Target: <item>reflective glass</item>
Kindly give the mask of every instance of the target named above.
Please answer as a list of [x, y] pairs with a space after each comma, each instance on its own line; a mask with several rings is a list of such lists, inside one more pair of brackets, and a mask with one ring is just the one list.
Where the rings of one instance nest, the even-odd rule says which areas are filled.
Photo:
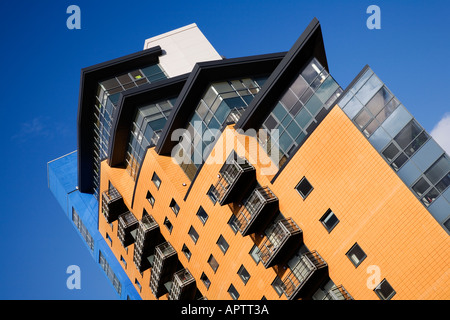
[[365, 110], [367, 109], [363, 109], [359, 115], [355, 118], [355, 121], [361, 129], [365, 127], [367, 124], [372, 118], [372, 116]]
[[424, 193], [428, 190], [430, 186], [428, 182], [427, 182], [423, 177], [419, 179], [419, 180], [412, 188], [419, 196], [423, 196]]
[[364, 107], [359, 100], [355, 97], [353, 97], [347, 104], [344, 109], [344, 111], [348, 116], [351, 119], [353, 119], [356, 114]]
[[377, 115], [384, 107], [388, 101], [392, 98], [392, 94], [389, 92], [385, 86], [383, 86], [372, 98], [367, 104], [366, 106], [370, 111], [373, 115]]
[[422, 129], [415, 121], [411, 121], [400, 131], [394, 139], [399, 145], [403, 149], [411, 143], [417, 136], [422, 130]]
[[383, 85], [382, 83], [375, 74], [373, 74], [370, 79], [366, 82], [358, 92], [356, 96], [361, 102], [361, 103], [365, 105]]
[[435, 184], [445, 175], [450, 171], [450, 162], [446, 157], [442, 156], [439, 160], [432, 165], [425, 173], [426, 177], [434, 184]]
[[400, 151], [397, 146], [393, 143], [391, 143], [382, 153], [388, 161], [392, 161], [398, 153]]

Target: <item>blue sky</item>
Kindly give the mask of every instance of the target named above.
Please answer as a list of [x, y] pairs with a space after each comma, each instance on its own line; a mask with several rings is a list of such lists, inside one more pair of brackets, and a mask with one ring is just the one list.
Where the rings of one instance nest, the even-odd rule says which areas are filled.
[[[449, 23], [450, 1], [324, 1], [263, 1], [232, 0], [222, 1], [94, 1], [31, 0], [0, 2], [1, 66], [1, 94], [0, 111], [3, 161], [1, 190], [0, 253], [0, 299], [115, 299], [115, 293], [83, 245], [48, 188], [46, 166], [47, 162], [77, 149], [76, 123], [80, 74], [81, 68], [141, 50], [145, 39], [195, 22], [219, 53], [227, 58], [285, 51], [289, 50], [313, 17], [317, 17], [321, 24], [331, 74], [344, 89], [365, 65], [369, 64], [418, 121], [430, 132], [450, 110], [448, 76], [450, 72], [450, 27]], [[81, 268], [81, 290], [69, 290], [66, 286], [66, 267], [75, 264]], [[81, 8], [81, 30], [70, 30], [66, 28], [67, 7], [74, 4]], [[374, 4], [381, 8], [381, 30], [370, 30], [366, 27], [367, 7]], [[444, 136], [450, 137], [450, 130], [443, 125]]]

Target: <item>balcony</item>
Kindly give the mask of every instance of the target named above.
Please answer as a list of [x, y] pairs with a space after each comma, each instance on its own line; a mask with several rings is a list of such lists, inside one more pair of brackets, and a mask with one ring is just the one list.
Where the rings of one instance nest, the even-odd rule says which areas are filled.
[[353, 300], [353, 298], [346, 290], [342, 285], [337, 285], [339, 286], [334, 285], [325, 295], [323, 299], [324, 300]]
[[294, 267], [290, 268], [288, 273], [282, 280], [282, 288], [286, 296], [289, 300], [293, 300], [299, 297], [306, 297], [311, 295], [311, 292], [315, 292], [322, 281], [326, 277], [327, 265], [320, 255], [315, 251], [307, 252], [302, 255]]
[[253, 185], [256, 180], [256, 170], [245, 158], [241, 158], [237, 156], [232, 152], [219, 172], [218, 179], [214, 186], [213, 193], [218, 202], [222, 205], [240, 201], [243, 194]]
[[278, 199], [268, 187], [261, 187], [259, 186], [252, 192], [236, 215], [236, 225], [243, 236], [251, 234], [258, 230], [264, 229], [273, 218], [278, 210]]
[[169, 288], [172, 277], [178, 266], [178, 261], [177, 254], [175, 250], [168, 241], [161, 244], [155, 247], [155, 257], [150, 279], [150, 287], [153, 294], [158, 298], [169, 291]]
[[258, 247], [259, 249], [259, 255], [263, 265], [267, 268], [279, 263], [284, 259], [289, 258], [293, 253], [299, 249], [303, 241], [303, 237], [302, 231], [297, 225], [292, 218], [278, 220], [274, 225], [273, 225]]
[[194, 277], [191, 274], [188, 269], [182, 269], [174, 274], [169, 295], [169, 300], [193, 300], [195, 296], [196, 292], [196, 285]]
[[129, 210], [128, 209], [125, 204], [121, 195], [112, 185], [109, 190], [102, 192], [102, 212], [108, 223], [112, 223], [112, 222], [117, 220], [119, 215]]
[[118, 219], [118, 229], [117, 234], [119, 239], [124, 247], [126, 247], [131, 244], [135, 242], [137, 230], [139, 222], [133, 214], [129, 210], [128, 212], [121, 214]]
[[154, 250], [156, 245], [160, 243], [160, 238], [159, 226], [152, 216], [145, 213], [143, 217], [139, 222], [134, 250], [133, 260], [139, 272], [143, 272], [152, 266], [154, 258]]

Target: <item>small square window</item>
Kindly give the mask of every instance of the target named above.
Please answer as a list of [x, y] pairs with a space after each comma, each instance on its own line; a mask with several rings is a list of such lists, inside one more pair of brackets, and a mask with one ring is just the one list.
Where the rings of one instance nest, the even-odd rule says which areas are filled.
[[351, 249], [346, 253], [347, 256], [354, 265], [356, 267], [358, 267], [366, 257], [367, 256], [361, 248], [356, 242]]
[[148, 190], [146, 197], [146, 198], [153, 208], [155, 201], [155, 199], [149, 191]]
[[221, 234], [217, 242], [216, 243], [222, 251], [225, 254], [227, 251], [229, 247], [229, 245], [226, 241], [222, 235]]
[[233, 285], [231, 284], [228, 290], [228, 294], [229, 293], [233, 300], [237, 300], [238, 299], [240, 295], [239, 294]]
[[330, 209], [328, 209], [324, 215], [320, 218], [320, 222], [322, 223], [329, 233], [330, 233], [339, 222], [339, 220], [332, 210]]
[[396, 293], [396, 292], [388, 282], [386, 279], [383, 279], [380, 283], [374, 290], [374, 291], [381, 300], [390, 300]]
[[304, 176], [302, 179], [296, 187], [295, 187], [296, 189], [302, 197], [304, 200], [310, 194], [313, 189], [312, 185], [309, 182]]
[[175, 201], [176, 200], [172, 199], [170, 205], [170, 207], [175, 214], [177, 216], [179, 212], [180, 209], [178, 205]]
[[171, 233], [173, 228], [173, 226], [167, 217], [165, 217], [164, 222], [164, 224], [169, 231], [169, 233]]
[[206, 287], [208, 290], [211, 284], [211, 282], [204, 272], [203, 272], [200, 278]]
[[241, 278], [245, 285], [247, 283], [250, 278], [250, 275], [243, 265], [242, 264], [238, 271], [238, 274], [240, 278]]
[[284, 291], [283, 288], [283, 282], [279, 276], [276, 276], [273, 282], [272, 281], [272, 286], [277, 293], [279, 297], [280, 296], [283, 294]]
[[189, 261], [191, 257], [192, 254], [188, 248], [185, 244], [183, 244], [182, 251], [185, 255], [188, 260]]
[[204, 224], [205, 224], [208, 218], [208, 214], [205, 211], [201, 205], [199, 209], [196, 214], [202, 222], [204, 226]]
[[191, 226], [188, 233], [194, 242], [196, 244], [198, 240], [199, 236], [195, 229]]
[[236, 216], [233, 214], [231, 214], [231, 216], [228, 222], [229, 227], [230, 226], [234, 233], [235, 234], [237, 233], [239, 229], [238, 230], [237, 221], [238, 221]]
[[212, 185], [211, 185], [207, 193], [208, 196], [213, 203], [214, 204], [216, 204], [217, 200], [216, 194], [216, 190], [214, 186]]
[[250, 252], [249, 253], [257, 265], [258, 265], [260, 261], [260, 257], [259, 252], [260, 254], [260, 249], [255, 245], [254, 244]]
[[161, 184], [161, 180], [160, 179], [156, 173], [157, 172], [154, 172], [152, 178], [153, 183], [154, 183], [158, 190], [159, 190]]
[[208, 263], [211, 267], [214, 272], [216, 272], [219, 266], [218, 262], [216, 260], [212, 254], [211, 254], [208, 259]]

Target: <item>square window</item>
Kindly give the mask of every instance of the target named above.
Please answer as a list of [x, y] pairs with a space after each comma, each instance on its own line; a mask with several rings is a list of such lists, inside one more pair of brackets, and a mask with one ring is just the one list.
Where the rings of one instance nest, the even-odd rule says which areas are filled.
[[250, 275], [243, 265], [242, 264], [237, 273], [244, 283], [245, 284], [247, 283], [250, 278]]
[[180, 209], [178, 205], [173, 198], [170, 203], [170, 207], [175, 214], [177, 216], [179, 212]]
[[227, 251], [229, 247], [229, 245], [226, 241], [222, 235], [221, 234], [217, 242], [216, 243], [222, 251], [225, 254]]
[[313, 189], [312, 185], [309, 182], [304, 176], [302, 179], [296, 187], [295, 187], [296, 189], [302, 197], [304, 200], [308, 196]]
[[191, 226], [188, 233], [192, 239], [195, 244], [198, 240], [199, 236], [195, 229]]
[[207, 193], [208, 196], [213, 203], [214, 204], [216, 204], [217, 200], [216, 194], [216, 190], [214, 186], [212, 185], [211, 185]]
[[206, 212], [203, 208], [204, 207], [200, 206], [199, 211], [198, 209], [196, 216], [197, 214], [197, 217], [201, 220], [203, 225], [205, 224], [208, 218], [208, 214]]
[[278, 276], [277, 275], [272, 283], [272, 286], [277, 293], [279, 297], [280, 296], [284, 293], [283, 286], [284, 285], [280, 277]]
[[155, 201], [155, 199], [149, 191], [148, 190], [146, 197], [146, 198], [153, 208]]
[[259, 265], [260, 259], [260, 254], [259, 256], [260, 250], [255, 244], [250, 251], [249, 253], [257, 265], [258, 263]]
[[204, 272], [203, 272], [200, 278], [206, 287], [208, 290], [211, 284], [211, 282]]
[[367, 256], [361, 248], [356, 242], [351, 249], [346, 253], [347, 256], [354, 265], [356, 267], [358, 267]]
[[390, 300], [396, 293], [395, 291], [385, 278], [380, 283], [374, 290], [378, 297], [382, 300]]
[[228, 294], [229, 293], [233, 300], [237, 300], [238, 299], [240, 295], [239, 294], [233, 285], [231, 284], [228, 290]]
[[188, 260], [189, 261], [192, 254], [191, 253], [187, 246], [184, 244], [183, 243], [182, 251], [185, 255]]
[[165, 217], [164, 224], [171, 234], [173, 227], [173, 226], [167, 217]]
[[322, 223], [329, 233], [330, 233], [339, 222], [339, 220], [332, 210], [330, 209], [328, 209], [324, 215], [320, 218], [320, 222]]
[[228, 222], [228, 224], [231, 228], [233, 231], [235, 235], [238, 231], [237, 221], [238, 221], [235, 215], [233, 214], [232, 214]]
[[208, 263], [211, 267], [214, 272], [218, 269], [219, 265], [215, 258], [214, 258], [212, 254], [211, 254], [208, 259]]
[[153, 183], [154, 183], [158, 190], [159, 190], [161, 184], [161, 180], [160, 179], [156, 173], [157, 172], [154, 172], [152, 178]]

